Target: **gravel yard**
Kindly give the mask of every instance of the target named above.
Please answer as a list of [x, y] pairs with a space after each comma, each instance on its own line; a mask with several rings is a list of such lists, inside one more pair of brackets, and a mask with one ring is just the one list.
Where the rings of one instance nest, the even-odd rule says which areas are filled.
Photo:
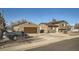
[[[0, 41], [0, 49], [9, 47], [14, 46], [25, 44], [29, 44], [33, 42], [37, 42], [42, 39], [40, 38], [30, 37], [32, 38], [23, 39], [25, 40], [19, 39], [15, 41], [10, 40], [6, 38], [6, 39]], [[38, 40], [37, 41], [37, 39], [38, 39]]]

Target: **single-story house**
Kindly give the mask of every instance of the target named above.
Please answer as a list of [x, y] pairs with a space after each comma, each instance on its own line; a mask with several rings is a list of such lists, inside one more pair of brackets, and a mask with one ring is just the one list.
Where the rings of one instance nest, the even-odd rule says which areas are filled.
[[28, 33], [37, 33], [38, 31], [38, 25], [31, 23], [20, 23], [22, 24], [18, 24], [13, 26], [12, 25], [13, 31], [22, 31]]

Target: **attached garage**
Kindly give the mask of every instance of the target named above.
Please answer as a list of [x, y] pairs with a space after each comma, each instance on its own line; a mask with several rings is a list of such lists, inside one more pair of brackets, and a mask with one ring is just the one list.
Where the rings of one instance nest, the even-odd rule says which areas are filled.
[[35, 27], [24, 27], [24, 32], [29, 33], [37, 33], [37, 28]]
[[16, 31], [22, 31], [28, 33], [37, 33], [38, 31], [38, 25], [34, 24], [24, 23], [23, 24], [19, 24], [19, 25], [13, 27], [13, 30]]

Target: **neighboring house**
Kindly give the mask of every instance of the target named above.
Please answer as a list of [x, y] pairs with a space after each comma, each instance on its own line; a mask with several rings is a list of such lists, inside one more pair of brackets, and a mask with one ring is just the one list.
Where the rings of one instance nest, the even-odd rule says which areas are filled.
[[13, 28], [13, 31], [22, 31], [28, 33], [37, 33], [38, 31], [38, 26], [36, 24], [30, 23], [23, 23], [15, 25], [11, 28]]
[[51, 32], [49, 33], [56, 32], [63, 32], [69, 30], [69, 25], [66, 21], [62, 20], [60, 21], [53, 21], [46, 23], [40, 23], [40, 25], [39, 25], [41, 29], [39, 30], [42, 30], [44, 32]]
[[79, 23], [76, 23], [74, 27], [74, 28], [78, 33], [79, 31]]
[[76, 26], [72, 26], [71, 28], [71, 32], [79, 32], [79, 29], [77, 28], [74, 27]]
[[45, 32], [46, 34], [48, 32], [48, 28], [47, 23], [40, 23], [39, 26], [40, 32], [43, 33]]

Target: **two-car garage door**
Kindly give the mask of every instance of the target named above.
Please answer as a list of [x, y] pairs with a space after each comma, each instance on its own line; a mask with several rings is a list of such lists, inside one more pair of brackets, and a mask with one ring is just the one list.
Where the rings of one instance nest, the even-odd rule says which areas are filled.
[[24, 32], [29, 33], [37, 33], [37, 27], [24, 27]]

